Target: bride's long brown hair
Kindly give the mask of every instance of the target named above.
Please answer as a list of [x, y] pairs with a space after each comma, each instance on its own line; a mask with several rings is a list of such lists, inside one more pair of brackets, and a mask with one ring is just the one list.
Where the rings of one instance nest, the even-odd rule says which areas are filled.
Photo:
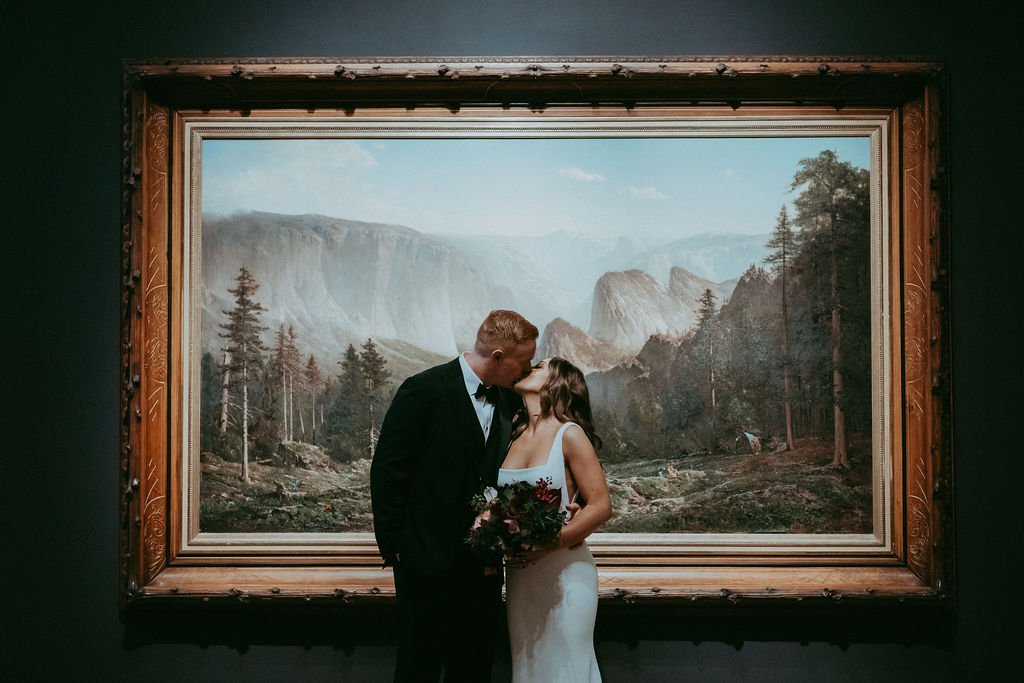
[[[588, 389], [583, 372], [564, 358], [552, 357], [547, 361], [548, 379], [539, 391], [541, 418], [552, 416], [561, 423], [574, 422], [584, 430], [595, 449], [599, 449], [602, 443], [594, 428]], [[516, 438], [527, 428], [529, 420], [522, 420], [516, 428], [512, 438]]]

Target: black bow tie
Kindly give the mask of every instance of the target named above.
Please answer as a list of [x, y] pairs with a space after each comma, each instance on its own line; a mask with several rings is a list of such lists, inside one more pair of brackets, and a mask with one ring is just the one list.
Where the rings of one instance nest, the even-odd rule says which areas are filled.
[[478, 399], [481, 398], [485, 398], [488, 403], [496, 404], [498, 399], [499, 390], [497, 385], [491, 385], [490, 387], [486, 387], [481, 383], [474, 394], [474, 398]]

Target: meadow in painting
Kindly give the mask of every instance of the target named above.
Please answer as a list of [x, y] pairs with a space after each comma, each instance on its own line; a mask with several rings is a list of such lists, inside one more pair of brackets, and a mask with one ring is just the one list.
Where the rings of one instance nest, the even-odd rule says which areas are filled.
[[868, 137], [680, 138], [566, 138], [546, 139], [205, 139], [201, 150], [201, 328], [197, 331], [200, 518], [202, 532], [370, 532], [369, 468], [379, 427], [394, 391], [404, 378], [470, 348], [478, 323], [492, 308], [515, 308], [541, 328], [538, 357], [566, 357], [586, 372], [616, 514], [604, 532], [865, 534], [872, 532], [872, 375], [870, 147]]

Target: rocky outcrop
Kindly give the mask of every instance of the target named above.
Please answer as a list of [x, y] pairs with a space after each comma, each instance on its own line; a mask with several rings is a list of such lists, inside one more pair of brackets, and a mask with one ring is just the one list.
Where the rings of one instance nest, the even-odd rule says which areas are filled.
[[275, 463], [288, 467], [295, 467], [308, 470], [327, 470], [336, 469], [335, 464], [324, 450], [316, 445], [293, 441], [281, 442], [274, 457]]
[[599, 279], [594, 289], [591, 323], [589, 331], [590, 336], [627, 350], [638, 351], [652, 333], [678, 333], [690, 326], [693, 320], [679, 304], [665, 286], [643, 271], [637, 270], [606, 273]]
[[608, 369], [626, 360], [630, 355], [608, 343], [592, 338], [581, 329], [560, 318], [555, 318], [545, 328], [538, 346], [537, 357], [542, 358], [557, 356], [570, 361], [585, 373]]

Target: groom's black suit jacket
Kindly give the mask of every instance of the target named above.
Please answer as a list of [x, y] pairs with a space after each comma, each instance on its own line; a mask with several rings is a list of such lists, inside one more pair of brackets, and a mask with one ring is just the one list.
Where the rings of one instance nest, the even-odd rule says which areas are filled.
[[513, 413], [522, 403], [516, 392], [502, 388], [495, 406], [488, 439], [486, 443], [457, 358], [452, 361], [429, 369], [411, 377], [402, 383], [385, 416], [371, 467], [371, 493], [376, 541], [386, 566], [395, 564], [395, 555], [400, 555], [401, 564], [424, 574], [436, 574], [473, 560], [464, 541], [475, 516], [470, 503], [472, 496], [486, 485], [495, 485], [499, 467], [511, 434]]

